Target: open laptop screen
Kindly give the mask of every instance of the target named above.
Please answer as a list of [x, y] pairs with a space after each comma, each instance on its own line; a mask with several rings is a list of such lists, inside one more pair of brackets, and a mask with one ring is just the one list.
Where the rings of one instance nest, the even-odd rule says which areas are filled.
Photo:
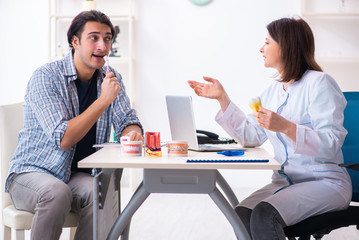
[[168, 95], [166, 98], [167, 108], [172, 140], [177, 141], [188, 141], [188, 147], [190, 150], [201, 151], [213, 151], [236, 150], [245, 150], [241, 147], [236, 145], [228, 144], [221, 145], [219, 144], [212, 145], [208, 144], [198, 144], [193, 110], [192, 103], [192, 98], [189, 96], [175, 96]]
[[175, 96], [167, 95], [166, 100], [168, 115], [171, 133], [172, 140], [177, 141], [175, 140], [182, 141], [187, 141], [190, 149], [198, 149], [198, 143], [196, 134], [196, 130], [194, 117], [192, 104], [192, 100], [190, 96]]

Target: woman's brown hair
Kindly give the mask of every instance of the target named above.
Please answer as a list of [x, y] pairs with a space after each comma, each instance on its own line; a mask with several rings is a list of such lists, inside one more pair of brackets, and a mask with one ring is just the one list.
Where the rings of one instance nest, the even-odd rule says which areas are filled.
[[315, 60], [314, 56], [315, 50], [314, 37], [311, 29], [307, 23], [301, 18], [296, 19], [294, 18], [281, 18], [283, 19], [276, 20], [267, 25], [267, 29], [270, 35], [279, 45], [283, 62], [283, 69], [281, 73], [281, 77], [280, 82], [288, 82], [293, 79], [296, 81], [300, 79], [306, 70], [310, 70], [323, 71]]

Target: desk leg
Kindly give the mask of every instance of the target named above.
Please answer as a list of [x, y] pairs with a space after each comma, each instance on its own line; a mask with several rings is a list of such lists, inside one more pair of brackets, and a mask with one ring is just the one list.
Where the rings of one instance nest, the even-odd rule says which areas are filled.
[[[130, 229], [131, 219], [130, 220], [129, 218], [128, 223], [126, 227], [121, 235], [121, 240], [128, 240], [129, 238], [129, 233]], [[137, 188], [133, 195], [133, 196], [137, 194], [135, 193], [139, 192], [137, 191], [142, 188], [143, 184], [143, 182], [141, 182], [139, 186]], [[131, 201], [133, 197], [129, 200]]]
[[127, 227], [133, 215], [137, 210], [150, 194], [150, 193], [146, 191], [145, 187], [142, 184], [141, 186], [136, 192], [134, 196], [133, 196], [131, 200], [117, 219], [110, 231], [108, 237], [107, 235], [107, 240], [117, 240]]
[[213, 192], [209, 194], [212, 199], [221, 210], [231, 224], [234, 230], [237, 237], [237, 239], [244, 240], [249, 240], [251, 239], [245, 227], [239, 217], [225, 198], [218, 189], [219, 188], [215, 188]]
[[228, 199], [234, 209], [239, 203], [239, 202], [235, 194], [232, 189], [229, 185], [225, 179], [217, 169], [217, 176], [216, 181], [220, 187], [223, 191], [225, 195]]
[[121, 210], [120, 201], [120, 182], [122, 173], [122, 169], [103, 169], [99, 174], [94, 177], [94, 185], [93, 220], [93, 240], [100, 240], [104, 239], [108, 234], [113, 223], [115, 222], [119, 215]]
[[129, 235], [131, 220], [130, 218], [129, 222], [121, 235], [121, 238], [119, 239], [123, 240], [127, 240], [129, 239]]

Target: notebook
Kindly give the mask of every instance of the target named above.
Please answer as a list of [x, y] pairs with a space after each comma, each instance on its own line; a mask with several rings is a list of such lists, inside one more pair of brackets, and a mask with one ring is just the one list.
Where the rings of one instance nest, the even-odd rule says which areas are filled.
[[224, 145], [217, 144], [213, 145], [209, 144], [198, 144], [193, 109], [192, 104], [192, 100], [190, 96], [180, 96], [166, 95], [166, 102], [169, 121], [171, 136], [173, 141], [187, 141], [190, 150], [199, 151], [209, 151], [216, 152], [214, 151], [237, 150], [243, 150], [245, 149], [237, 146], [239, 145], [232, 145], [228, 144]]

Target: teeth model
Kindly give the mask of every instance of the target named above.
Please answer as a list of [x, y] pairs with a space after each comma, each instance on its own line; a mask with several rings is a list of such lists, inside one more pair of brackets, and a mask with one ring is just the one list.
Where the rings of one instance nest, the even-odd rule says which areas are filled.
[[261, 103], [261, 99], [258, 97], [253, 99], [249, 102], [250, 109], [251, 108], [254, 112], [258, 112], [258, 110], [262, 107]]

